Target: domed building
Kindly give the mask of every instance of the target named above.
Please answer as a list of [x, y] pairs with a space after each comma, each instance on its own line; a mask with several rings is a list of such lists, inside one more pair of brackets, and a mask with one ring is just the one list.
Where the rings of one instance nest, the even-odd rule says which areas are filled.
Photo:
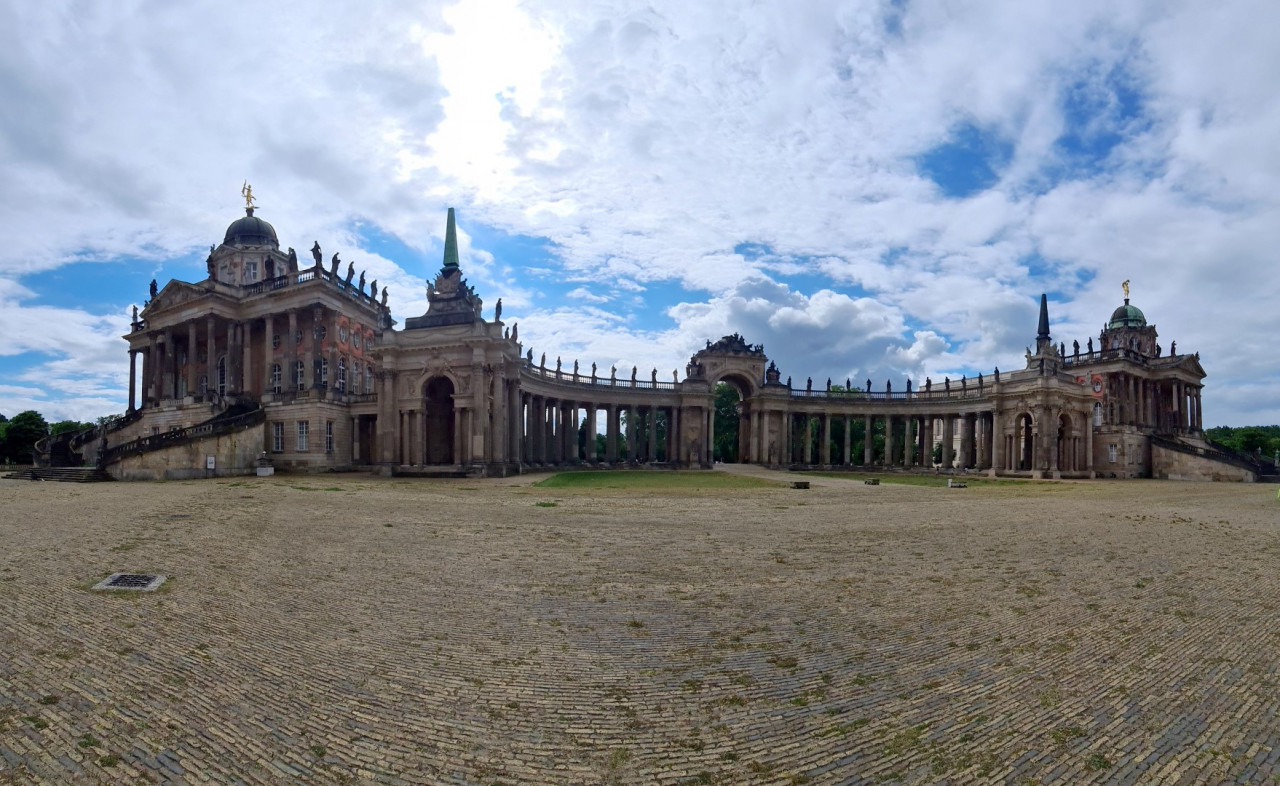
[[232, 222], [207, 257], [207, 279], [193, 283], [171, 280], [136, 314], [129, 333], [130, 389], [127, 417], [83, 448], [83, 455], [119, 478], [195, 477], [275, 471], [360, 470], [399, 475], [509, 475], [534, 467], [646, 465], [708, 468], [718, 459], [714, 411], [717, 384], [728, 384], [740, 395], [733, 459], [780, 468], [895, 469], [1035, 478], [1154, 477], [1250, 480], [1252, 469], [1203, 441], [1201, 414], [1203, 371], [1197, 355], [1162, 349], [1155, 328], [1126, 295], [1095, 341], [1053, 342], [1046, 298], [1042, 296], [1034, 350], [1027, 348], [1021, 368], [953, 380], [874, 384], [794, 387], [763, 349], [735, 334], [707, 344], [688, 361], [683, 378], [660, 379], [658, 371], [583, 368], [524, 348], [516, 325], [503, 322], [499, 299], [486, 319], [483, 302], [461, 273], [453, 209], [447, 215], [444, 262], [427, 290], [428, 310], [398, 329], [387, 307], [387, 292], [313, 241], [305, 267], [292, 247], [282, 252], [276, 230], [247, 202], [245, 215]]

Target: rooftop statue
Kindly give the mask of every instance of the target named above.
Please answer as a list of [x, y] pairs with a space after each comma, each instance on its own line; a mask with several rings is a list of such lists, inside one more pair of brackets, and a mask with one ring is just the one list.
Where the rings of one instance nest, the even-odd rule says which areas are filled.
[[298, 260], [295, 249], [289, 246], [287, 253], [288, 261], [288, 268], [289, 272], [298, 272]]
[[358, 283], [358, 290], [362, 293], [364, 292], [365, 284], [365, 272], [361, 271]]
[[338, 253], [335, 253], [331, 259], [330, 276], [336, 279], [340, 262]]
[[382, 291], [381, 300], [380, 302], [383, 307], [387, 306], [388, 293], [388, 289], [384, 287]]
[[311, 250], [311, 252], [315, 262], [315, 267], [319, 268], [322, 264], [322, 253], [320, 245], [317, 240], [315, 241]]
[[355, 273], [354, 268], [354, 261], [349, 261], [347, 270], [345, 278], [345, 283], [349, 285], [353, 278]]

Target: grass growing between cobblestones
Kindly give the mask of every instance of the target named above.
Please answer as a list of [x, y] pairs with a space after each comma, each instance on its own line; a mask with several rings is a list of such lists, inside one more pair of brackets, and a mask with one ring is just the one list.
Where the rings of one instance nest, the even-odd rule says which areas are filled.
[[784, 484], [758, 478], [711, 471], [660, 472], [656, 471], [601, 471], [597, 472], [570, 472], [560, 473], [532, 484], [541, 488], [558, 488], [584, 491], [591, 490], [681, 491], [694, 490], [723, 490], [781, 488]]

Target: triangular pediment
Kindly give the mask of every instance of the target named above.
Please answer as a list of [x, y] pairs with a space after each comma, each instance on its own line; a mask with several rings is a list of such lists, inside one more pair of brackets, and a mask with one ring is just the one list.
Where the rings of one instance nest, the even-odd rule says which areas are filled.
[[143, 310], [144, 315], [165, 310], [208, 295], [205, 289], [188, 283], [175, 280], [171, 280], [150, 302]]

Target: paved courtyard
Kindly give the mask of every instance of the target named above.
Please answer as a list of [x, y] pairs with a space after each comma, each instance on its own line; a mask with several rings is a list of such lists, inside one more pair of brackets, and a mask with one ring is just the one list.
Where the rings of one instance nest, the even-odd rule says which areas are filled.
[[[812, 476], [813, 488], [651, 492], [558, 490], [530, 486], [537, 476], [500, 481], [384, 480], [350, 475], [94, 485], [0, 481], [0, 783], [427, 783], [436, 784], [763, 783], [1280, 783], [1280, 506], [1274, 486], [1145, 482], [1043, 483], [947, 490]], [[164, 572], [170, 581], [155, 595], [93, 593], [87, 588], [116, 570]]]

